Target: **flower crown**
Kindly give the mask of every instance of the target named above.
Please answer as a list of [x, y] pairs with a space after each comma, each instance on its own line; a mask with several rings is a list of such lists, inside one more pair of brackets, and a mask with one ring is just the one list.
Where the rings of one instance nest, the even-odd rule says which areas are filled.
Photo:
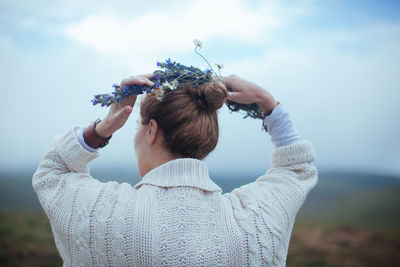
[[[214, 82], [213, 74], [219, 79], [221, 78], [220, 71], [224, 66], [221, 64], [216, 64], [219, 73], [217, 74], [206, 59], [196, 50], [202, 47], [202, 43], [198, 40], [194, 40], [195, 48], [195, 52], [203, 58], [210, 68], [203, 71], [201, 69], [191, 66], [186, 66], [168, 59], [164, 62], [157, 62], [157, 66], [164, 70], [157, 70], [153, 72], [154, 76], [151, 80], [155, 85], [151, 87], [144, 85], [135, 85], [125, 86], [122, 88], [116, 84], [113, 85], [114, 91], [112, 94], [102, 94], [94, 95], [94, 99], [92, 101], [93, 105], [100, 104], [102, 107], [111, 105], [112, 103], [121, 102], [127, 97], [131, 95], [150, 94], [160, 101], [162, 101], [163, 97], [169, 92], [179, 89], [183, 85], [190, 84], [195, 88], [205, 83]], [[257, 118], [264, 118], [263, 113], [257, 104], [241, 104], [228, 100], [226, 103], [231, 112], [245, 111], [244, 118], [248, 117]], [[232, 91], [229, 87], [228, 91]]]

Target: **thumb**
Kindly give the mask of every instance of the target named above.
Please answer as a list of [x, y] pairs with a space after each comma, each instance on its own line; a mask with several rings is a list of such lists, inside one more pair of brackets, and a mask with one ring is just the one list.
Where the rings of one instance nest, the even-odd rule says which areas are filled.
[[128, 105], [126, 106], [119, 111], [117, 116], [117, 120], [123, 123], [125, 123], [129, 116], [132, 112], [132, 110], [133, 110], [131, 106]]
[[105, 119], [99, 123], [99, 127], [102, 122], [107, 122], [107, 126], [103, 126], [109, 130], [107, 130], [107, 134], [101, 135], [104, 136], [109, 136], [111, 135], [121, 128], [126, 122], [129, 116], [132, 112], [132, 107], [128, 106], [126, 106], [114, 114], [109, 113]]
[[131, 113], [133, 109], [132, 107], [128, 105], [129, 106], [125, 106], [122, 110], [121, 113], [128, 118]]

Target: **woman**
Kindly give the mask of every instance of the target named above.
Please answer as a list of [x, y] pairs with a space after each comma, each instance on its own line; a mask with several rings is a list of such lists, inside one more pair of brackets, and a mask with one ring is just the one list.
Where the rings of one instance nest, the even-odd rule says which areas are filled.
[[[161, 102], [148, 94], [141, 103], [141, 119], [134, 143], [142, 180], [135, 185], [113, 182], [102, 183], [90, 176], [87, 164], [99, 155], [98, 149], [107, 143], [112, 134], [125, 124], [136, 101], [136, 96], [130, 96], [121, 103], [113, 103], [105, 119], [84, 129], [76, 127], [55, 138], [55, 147], [46, 153], [33, 178], [33, 186], [50, 221], [57, 248], [66, 266], [284, 266], [295, 217], [307, 194], [317, 183], [317, 171], [312, 163], [315, 157], [313, 145], [299, 135], [281, 104], [275, 100], [269, 92], [254, 84], [235, 76], [228, 76], [222, 82], [211, 82], [194, 88], [188, 85], [168, 93]], [[257, 103], [266, 115], [264, 121], [275, 147], [270, 159], [271, 167], [265, 174], [251, 183], [221, 195], [221, 188], [210, 179], [206, 165], [201, 160], [215, 148], [218, 138], [217, 111], [226, 100], [244, 104]], [[120, 85], [144, 85], [153, 86], [151, 74], [124, 79]], [[226, 88], [232, 89], [232, 93], [228, 93]]]

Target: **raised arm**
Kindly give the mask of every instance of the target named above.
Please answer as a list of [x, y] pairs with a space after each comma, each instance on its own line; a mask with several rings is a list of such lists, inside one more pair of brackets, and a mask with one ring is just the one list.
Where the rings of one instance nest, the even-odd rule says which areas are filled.
[[225, 79], [225, 85], [233, 90], [231, 100], [242, 104], [256, 103], [261, 107], [266, 115], [264, 121], [271, 139], [275, 146], [270, 158], [270, 167], [265, 174], [261, 176], [251, 183], [240, 187], [224, 195], [232, 206], [234, 216], [241, 228], [246, 233], [249, 250], [249, 264], [253, 266], [266, 264], [271, 265], [285, 265], [287, 251], [296, 214], [304, 202], [307, 194], [316, 185], [318, 176], [316, 168], [312, 163], [315, 158], [315, 152], [312, 144], [307, 140], [301, 137], [281, 103], [275, 101], [269, 92], [254, 84], [234, 76], [230, 76]]
[[[88, 164], [99, 155], [97, 146], [93, 147], [88, 146], [91, 144], [99, 144], [98, 140], [90, 139], [98, 137], [103, 138], [110, 136], [124, 125], [128, 118], [136, 101], [136, 96], [130, 96], [120, 103], [115, 103], [111, 105], [108, 115], [99, 123], [94, 126], [87, 127], [84, 132], [81, 128], [75, 127], [56, 137], [54, 147], [47, 152], [43, 157], [32, 179], [32, 185], [37, 195], [42, 206], [49, 218], [52, 224], [65, 223], [60, 216], [72, 217], [72, 213], [79, 209], [78, 205], [93, 204], [104, 186], [116, 187], [116, 182], [102, 183], [90, 176], [89, 171]], [[152, 75], [142, 75], [126, 79], [121, 82], [121, 87], [128, 84], [154, 84], [148, 79]]]

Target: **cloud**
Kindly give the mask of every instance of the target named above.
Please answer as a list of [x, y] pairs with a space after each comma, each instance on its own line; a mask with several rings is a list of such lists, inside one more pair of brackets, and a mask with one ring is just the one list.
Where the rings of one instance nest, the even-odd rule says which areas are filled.
[[266, 39], [267, 33], [282, 26], [284, 22], [281, 18], [274, 14], [274, 5], [270, 3], [262, 4], [256, 8], [249, 6], [242, 0], [229, 0], [215, 1], [211, 0], [199, 1], [177, 2], [165, 9], [154, 9], [147, 13], [135, 13], [131, 17], [108, 14], [99, 14], [88, 16], [78, 22], [65, 25], [65, 33], [73, 41], [90, 47], [100, 52], [107, 53], [125, 53], [131, 51], [139, 51], [146, 54], [160, 51], [183, 52], [193, 49], [193, 45], [187, 41], [196, 38], [206, 41], [213, 38], [223, 38], [243, 42], [259, 42]]
[[2, 7], [2, 9], [7, 11], [7, 13], [13, 13], [16, 15], [20, 15], [25, 16], [26, 14], [47, 20], [52, 18], [59, 20], [70, 19], [77, 16], [90, 12], [96, 12], [104, 7], [104, 1], [88, 0], [55, 0], [50, 2], [46, 0], [39, 0], [35, 1], [25, 0], [16, 1], [10, 0], [2, 0], [0, 4]]

